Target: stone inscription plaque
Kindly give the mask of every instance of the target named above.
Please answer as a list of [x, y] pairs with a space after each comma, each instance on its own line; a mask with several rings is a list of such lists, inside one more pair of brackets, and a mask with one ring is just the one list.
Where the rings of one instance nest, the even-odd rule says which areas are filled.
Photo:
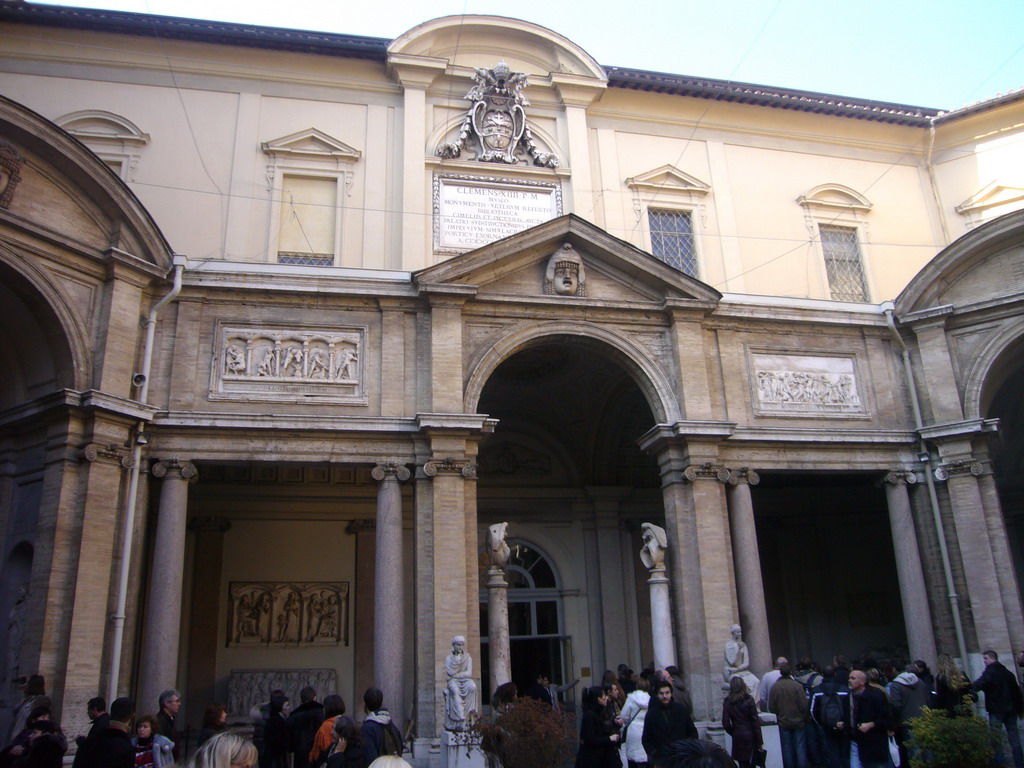
[[855, 361], [851, 356], [819, 356], [757, 352], [750, 354], [753, 372], [752, 381], [755, 410], [758, 415], [807, 416], [853, 416], [866, 414], [858, 389], [858, 380]]
[[441, 253], [459, 253], [471, 250], [511, 235], [561, 215], [562, 207], [560, 187], [555, 183], [472, 177], [439, 175], [434, 178], [434, 205], [433, 209], [434, 251]]

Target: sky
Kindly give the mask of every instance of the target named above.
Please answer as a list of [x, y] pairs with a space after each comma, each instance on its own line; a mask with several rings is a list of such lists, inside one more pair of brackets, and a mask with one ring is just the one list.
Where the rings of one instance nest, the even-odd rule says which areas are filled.
[[547, 27], [580, 45], [601, 64], [807, 90], [948, 110], [1024, 87], [1024, 0], [816, 0], [592, 0], [588, 3], [553, 0], [519, 0], [515, 4], [490, 0], [435, 0], [429, 3], [409, 0], [66, 0], [54, 4], [81, 6], [387, 38], [395, 38], [416, 25], [436, 17], [463, 14], [489, 14], [516, 17]]

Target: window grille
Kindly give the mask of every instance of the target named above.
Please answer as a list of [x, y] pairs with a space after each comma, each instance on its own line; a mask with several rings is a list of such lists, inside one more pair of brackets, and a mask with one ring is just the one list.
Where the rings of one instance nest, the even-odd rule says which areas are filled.
[[281, 264], [313, 266], [334, 266], [334, 256], [329, 254], [312, 254], [293, 252], [278, 252], [278, 262]]
[[819, 228], [831, 298], [838, 301], [864, 302], [868, 300], [865, 277], [856, 228], [820, 224]]
[[649, 209], [648, 214], [651, 237], [652, 254], [667, 264], [692, 277], [697, 277], [697, 261], [693, 230], [692, 216], [690, 212], [664, 209]]

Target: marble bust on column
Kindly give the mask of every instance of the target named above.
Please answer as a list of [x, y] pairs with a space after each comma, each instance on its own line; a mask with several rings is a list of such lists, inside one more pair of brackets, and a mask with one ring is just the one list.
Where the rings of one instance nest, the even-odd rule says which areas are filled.
[[472, 659], [465, 651], [465, 637], [457, 636], [452, 639], [452, 650], [445, 660], [445, 670], [447, 677], [445, 730], [461, 731], [466, 729], [470, 717], [476, 714], [477, 707], [476, 698], [476, 685], [472, 677]]
[[749, 653], [746, 645], [742, 639], [742, 630], [739, 624], [734, 624], [730, 629], [730, 638], [725, 644], [724, 655], [726, 664], [723, 671], [723, 689], [727, 689], [731, 678], [740, 677], [745, 683], [751, 696], [757, 701], [759, 684], [759, 678], [749, 670]]

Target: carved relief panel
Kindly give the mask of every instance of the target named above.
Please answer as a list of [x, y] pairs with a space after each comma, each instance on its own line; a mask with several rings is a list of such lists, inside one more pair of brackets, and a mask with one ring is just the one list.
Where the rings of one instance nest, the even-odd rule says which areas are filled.
[[271, 400], [311, 400], [366, 405], [364, 370], [365, 328], [301, 329], [243, 327], [222, 325], [217, 330], [212, 367], [210, 399]]
[[750, 350], [749, 364], [754, 410], [757, 415], [765, 416], [810, 417], [867, 417], [859, 386], [856, 357], [852, 355], [813, 355]]
[[268, 701], [272, 690], [282, 690], [295, 707], [300, 700], [300, 690], [307, 686], [311, 686], [322, 696], [329, 692], [337, 690], [337, 678], [336, 669], [314, 668], [312, 669], [280, 669], [232, 670], [229, 678], [228, 697], [229, 713], [234, 716], [248, 716], [250, 710]]
[[300, 647], [349, 645], [348, 607], [349, 599], [349, 582], [230, 582], [229, 587], [227, 646], [257, 646]]

